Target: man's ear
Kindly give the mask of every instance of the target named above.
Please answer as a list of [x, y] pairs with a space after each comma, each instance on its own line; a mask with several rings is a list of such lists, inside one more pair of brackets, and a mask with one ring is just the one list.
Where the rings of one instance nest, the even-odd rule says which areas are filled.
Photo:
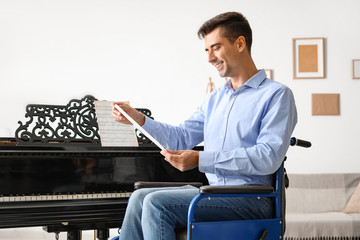
[[237, 47], [239, 52], [245, 51], [243, 50], [246, 49], [246, 41], [244, 36], [239, 36], [235, 41], [235, 43]]

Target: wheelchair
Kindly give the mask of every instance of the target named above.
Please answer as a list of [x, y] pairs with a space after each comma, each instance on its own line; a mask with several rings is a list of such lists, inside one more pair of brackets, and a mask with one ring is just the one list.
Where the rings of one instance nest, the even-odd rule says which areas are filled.
[[[285, 189], [290, 184], [284, 166], [286, 157], [278, 170], [274, 174], [274, 181], [273, 186], [200, 186], [198, 195], [193, 198], [189, 206], [188, 212], [187, 229], [175, 229], [177, 236], [177, 240], [237, 240], [241, 239], [248, 240], [265, 240], [282, 239], [286, 229], [285, 220]], [[272, 218], [266, 219], [237, 220], [225, 221], [200, 222], [195, 220], [194, 216], [197, 204], [202, 198], [217, 198], [219, 197], [223, 198], [240, 197], [268, 197], [274, 199], [274, 213]], [[134, 184], [136, 189], [144, 187], [165, 186], [179, 186], [189, 183], [157, 183], [138, 182]], [[293, 137], [290, 142], [290, 146], [311, 147], [311, 143], [303, 140], [297, 139]], [[118, 240], [117, 236], [111, 240]], [[190, 184], [196, 185], [195, 182]]]

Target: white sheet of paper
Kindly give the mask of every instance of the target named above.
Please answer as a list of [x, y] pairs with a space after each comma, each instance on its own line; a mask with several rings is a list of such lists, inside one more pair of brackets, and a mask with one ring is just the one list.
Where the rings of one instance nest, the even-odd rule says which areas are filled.
[[144, 129], [132, 118], [120, 107], [117, 105], [115, 105], [115, 108], [121, 112], [134, 126], [148, 138], [156, 145], [162, 150], [166, 149], [154, 138]]
[[133, 125], [129, 125], [116, 122], [112, 116], [112, 109], [110, 101], [94, 101], [95, 106], [95, 110], [98, 124], [101, 143], [102, 146], [138, 146], [138, 143], [134, 127]]

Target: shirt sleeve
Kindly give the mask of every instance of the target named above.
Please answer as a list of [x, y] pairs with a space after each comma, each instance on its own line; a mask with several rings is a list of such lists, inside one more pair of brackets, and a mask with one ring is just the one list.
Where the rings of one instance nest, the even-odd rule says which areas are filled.
[[190, 118], [181, 124], [177, 126], [172, 125], [156, 121], [150, 118], [146, 117], [145, 123], [142, 127], [148, 132], [158, 141], [169, 150], [181, 150], [190, 149], [194, 147], [203, 141], [203, 133], [204, 117], [203, 112], [199, 110], [194, 112]]
[[214, 174], [221, 176], [252, 175], [266, 175], [274, 173], [280, 166], [284, 158], [289, 146], [291, 136], [297, 121], [297, 114], [294, 99], [290, 89], [284, 87], [275, 93], [264, 108], [264, 112], [260, 122], [259, 133], [256, 142], [253, 146], [236, 148], [229, 151], [213, 151], [201, 152], [199, 156], [199, 171]]

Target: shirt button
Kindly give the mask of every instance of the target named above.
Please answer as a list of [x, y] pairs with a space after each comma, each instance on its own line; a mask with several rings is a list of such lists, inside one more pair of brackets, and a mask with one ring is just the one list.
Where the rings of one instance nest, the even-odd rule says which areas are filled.
[[223, 178], [219, 178], [218, 181], [221, 182], [223, 181]]

